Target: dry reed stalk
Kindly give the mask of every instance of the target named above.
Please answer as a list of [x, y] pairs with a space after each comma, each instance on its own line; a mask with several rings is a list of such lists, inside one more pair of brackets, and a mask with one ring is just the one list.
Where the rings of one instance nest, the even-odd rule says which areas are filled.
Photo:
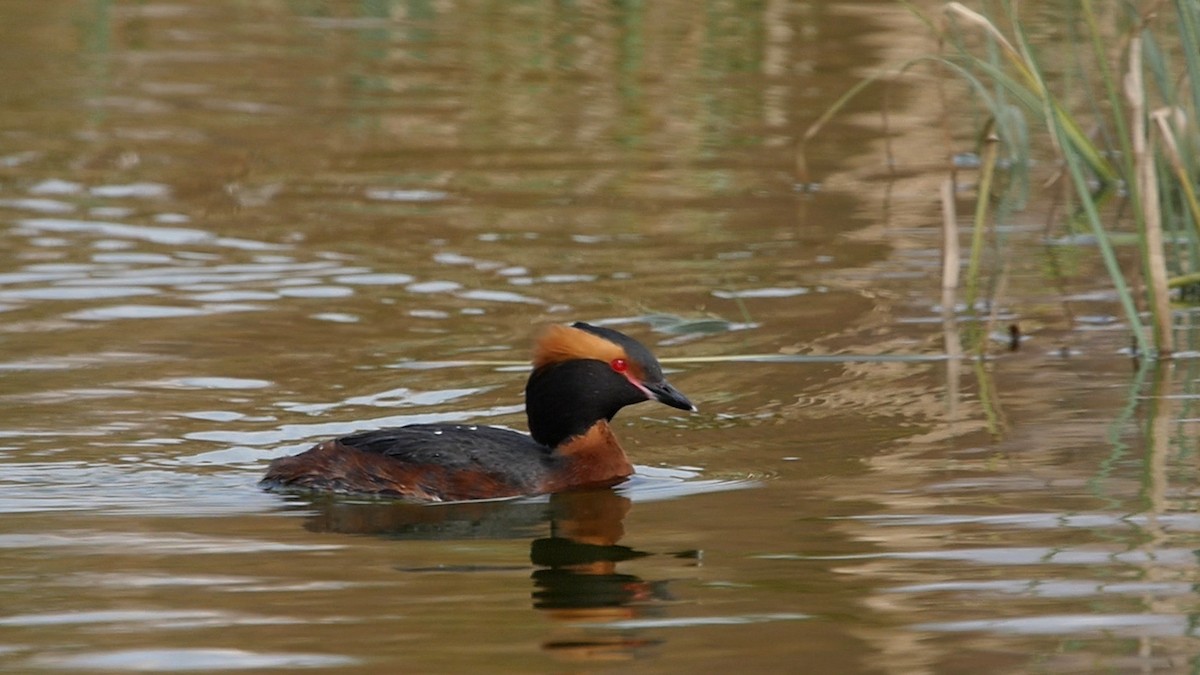
[[1200, 203], [1188, 175], [1170, 119], [1174, 117], [1181, 128], [1186, 124], [1186, 118], [1178, 108], [1160, 108], [1151, 114], [1163, 142], [1161, 147], [1176, 177], [1179, 186], [1184, 195], [1192, 221], [1193, 227], [1200, 231]]
[[1135, 172], [1143, 215], [1144, 245], [1155, 334], [1159, 356], [1166, 356], [1174, 351], [1174, 345], [1167, 270], [1161, 220], [1158, 179], [1153, 154], [1149, 148], [1149, 130], [1146, 124], [1145, 96], [1142, 75], [1141, 38], [1136, 36], [1130, 42], [1129, 69], [1124, 82], [1126, 96], [1130, 103], [1133, 125], [1132, 132]]
[[941, 193], [943, 224], [943, 259], [942, 290], [951, 291], [958, 289], [960, 272], [961, 258], [957, 227], [957, 216], [955, 200], [955, 182], [953, 178], [948, 178], [941, 184]]
[[947, 359], [946, 376], [947, 415], [950, 420], [957, 419], [960, 400], [960, 387], [963, 350], [956, 317], [956, 294], [960, 275], [961, 253], [958, 235], [955, 190], [956, 181], [953, 174], [941, 184], [941, 191], [943, 223], [943, 236], [942, 315], [944, 347]]

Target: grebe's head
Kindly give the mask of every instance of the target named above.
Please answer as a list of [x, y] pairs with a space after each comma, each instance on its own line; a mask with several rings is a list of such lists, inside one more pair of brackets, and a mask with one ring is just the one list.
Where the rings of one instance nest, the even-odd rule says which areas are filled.
[[627, 335], [612, 329], [579, 322], [569, 325], [551, 325], [539, 334], [534, 349], [533, 370], [526, 388], [526, 405], [531, 433], [538, 442], [552, 447], [571, 436], [586, 432], [596, 421], [612, 418], [622, 407], [651, 399], [682, 410], [696, 411], [696, 407], [667, 381], [657, 360], [645, 346]]
[[675, 408], [694, 412], [698, 409], [680, 392], [667, 382], [657, 359], [643, 344], [618, 331], [577, 321], [570, 326], [552, 325], [543, 330], [538, 339], [534, 352], [533, 364], [535, 370], [572, 360], [591, 360], [605, 363], [614, 375], [614, 381], [622, 381], [643, 397], [639, 400], [655, 400]]

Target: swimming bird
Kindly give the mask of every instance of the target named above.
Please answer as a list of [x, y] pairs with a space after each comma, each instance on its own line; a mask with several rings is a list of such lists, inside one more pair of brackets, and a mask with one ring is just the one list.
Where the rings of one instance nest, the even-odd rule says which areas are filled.
[[576, 488], [612, 486], [632, 476], [634, 469], [609, 423], [622, 407], [653, 399], [675, 408], [694, 412], [697, 408], [665, 379], [659, 362], [645, 346], [625, 334], [609, 328], [579, 322], [545, 327], [536, 340], [524, 398], [530, 435], [504, 428], [456, 424], [418, 424], [367, 431], [320, 443], [303, 453], [273, 460], [260, 484], [266, 489], [368, 494], [428, 502], [476, 500], [559, 492]]

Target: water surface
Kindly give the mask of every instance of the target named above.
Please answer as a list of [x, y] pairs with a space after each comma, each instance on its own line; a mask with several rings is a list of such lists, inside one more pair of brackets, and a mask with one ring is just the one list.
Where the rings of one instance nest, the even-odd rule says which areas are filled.
[[[0, 668], [28, 670], [431, 672], [1075, 672], [1194, 669], [1197, 562], [1194, 360], [1135, 370], [1102, 282], [1052, 289], [1039, 278], [1040, 248], [1014, 269], [1016, 293], [999, 314], [1029, 336], [1016, 354], [997, 347], [986, 363], [951, 357], [961, 324], [944, 324], [937, 294], [942, 149], [933, 92], [905, 82], [889, 90], [900, 172], [885, 166], [877, 90], [858, 100], [811, 148], [819, 189], [797, 185], [794, 146], [809, 124], [858, 77], [929, 47], [902, 7], [872, 2], [587, 3], [263, 2], [6, 2], [0, 19], [0, 377]], [[268, 460], [357, 429], [444, 420], [524, 427], [520, 391], [535, 326], [579, 319], [610, 323], [650, 343], [701, 413], [639, 405], [615, 420], [640, 473], [618, 490], [442, 508], [266, 494], [255, 486]]]

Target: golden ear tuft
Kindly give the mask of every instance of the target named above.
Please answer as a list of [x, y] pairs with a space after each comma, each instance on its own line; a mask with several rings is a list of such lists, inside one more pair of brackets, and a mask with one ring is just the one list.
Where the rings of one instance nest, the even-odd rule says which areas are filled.
[[533, 365], [536, 369], [552, 364], [581, 359], [591, 359], [610, 363], [615, 359], [628, 359], [626, 352], [621, 346], [586, 331], [563, 325], [549, 325], [540, 332], [536, 341], [533, 354]]

